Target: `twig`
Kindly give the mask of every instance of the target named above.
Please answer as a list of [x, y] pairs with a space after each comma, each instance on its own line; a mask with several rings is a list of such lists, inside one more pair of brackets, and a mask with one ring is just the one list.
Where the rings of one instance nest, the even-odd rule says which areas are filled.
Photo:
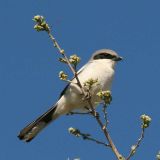
[[106, 109], [107, 111], [107, 104], [105, 102], [103, 105], [103, 110], [105, 122], [105, 127], [106, 127], [108, 123], [107, 113]]
[[[108, 128], [104, 126], [106, 125], [103, 125], [102, 120], [101, 122], [100, 117], [95, 114], [92, 114], [96, 119], [101, 128], [101, 129], [103, 132], [109, 143], [109, 145], [110, 145], [112, 150], [116, 156], [118, 160], [122, 160], [124, 158], [122, 156], [117, 149], [113, 142], [107, 129]], [[93, 108], [91, 101], [91, 99], [89, 99], [88, 102], [91, 107], [91, 109], [93, 109], [95, 113], [95, 110]]]
[[76, 114], [81, 115], [90, 115], [92, 113], [90, 112], [70, 112], [66, 115], [78, 115]]
[[[138, 140], [136, 144], [131, 147], [131, 150], [127, 158], [126, 159], [126, 160], [130, 160], [130, 159], [135, 153], [137, 149], [140, 145], [144, 137], [145, 129], [146, 128], [142, 128], [141, 134], [139, 139]], [[133, 149], [133, 147], [134, 147], [134, 148]]]
[[68, 80], [63, 80], [69, 83], [76, 84], [78, 83], [75, 83], [67, 79]]
[[[88, 108], [88, 109], [93, 117], [95, 117], [97, 122], [99, 125], [109, 143], [110, 144], [106, 144], [93, 138], [89, 137], [91, 135], [82, 134], [80, 135], [84, 138], [82, 139], [87, 139], [95, 142], [99, 144], [103, 144], [103, 145], [111, 147], [112, 150], [116, 156], [118, 160], [130, 160], [130, 159], [135, 153], [141, 142], [144, 137], [144, 134], [145, 128], [149, 127], [150, 121], [151, 123], [151, 118], [147, 115], [141, 115], [142, 125], [142, 130], [141, 135], [136, 144], [131, 147], [131, 150], [128, 157], [126, 158], [123, 157], [118, 151], [112, 140], [108, 131], [107, 126], [108, 121], [107, 118], [106, 105], [103, 106], [103, 110], [105, 122], [105, 124], [103, 124], [98, 113], [97, 113], [92, 104], [90, 90], [86, 91], [84, 89], [79, 79], [76, 69], [77, 62], [80, 60], [76, 58], [76, 63], [73, 63], [72, 65], [72, 60], [70, 63], [70, 59], [68, 59], [65, 53], [65, 52], [60, 46], [52, 34], [49, 26], [46, 22], [43, 16], [38, 15], [36, 16], [35, 16], [33, 20], [37, 23], [34, 27], [37, 31], [46, 31], [48, 34], [54, 45], [58, 50], [61, 55], [62, 53], [62, 55], [65, 60], [64, 62], [67, 63], [70, 69], [73, 72], [74, 76], [75, 80], [76, 78], [77, 83], [76, 83], [80, 88], [84, 97], [82, 100], [86, 100], [87, 101], [90, 108]], [[109, 99], [107, 101], [107, 99], [104, 101], [108, 103], [106, 104], [110, 104], [110, 102], [112, 99], [109, 92], [108, 94], [107, 92], [105, 93], [108, 98], [109, 95]], [[61, 77], [64, 81], [67, 75], [65, 75]], [[101, 92], [100, 95], [101, 97]], [[103, 97], [103, 92], [102, 95]], [[76, 113], [79, 114], [81, 113]]]
[[112, 147], [110, 145], [96, 139], [92, 137], [91, 136], [90, 134], [82, 133], [79, 129], [73, 128], [72, 127], [68, 129], [69, 133], [77, 137], [81, 137], [85, 140], [89, 140], [97, 143], [98, 144], [104, 145], [106, 147]]
[[77, 73], [75, 69], [76, 67], [73, 68], [73, 67], [69, 61], [68, 56], [67, 58], [65, 51], [63, 49], [62, 50], [60, 46], [54, 37], [51, 33], [50, 30], [47, 32], [54, 45], [54, 48], [55, 46], [58, 50], [60, 54], [61, 53], [64, 58], [66, 61], [66, 62], [68, 65], [70, 69], [74, 75], [75, 79], [76, 78], [78, 86], [79, 86], [81, 90], [83, 95], [85, 95], [85, 91], [84, 91], [79, 79], [77, 75]]
[[99, 144], [103, 145], [107, 147], [112, 147], [110, 145], [100, 141], [96, 139], [86, 135], [87, 134], [83, 134], [81, 133], [82, 138], [85, 140], [89, 140], [97, 143], [98, 144]]
[[[105, 125], [104, 126], [100, 119], [98, 115], [97, 117], [97, 113], [94, 108], [91, 102], [91, 95], [90, 97], [85, 100], [87, 101], [89, 105], [91, 110], [91, 114], [95, 117], [98, 124], [100, 125], [101, 129], [103, 132], [109, 143], [109, 146], [110, 144], [112, 150], [116, 156], [118, 160], [122, 160], [123, 158], [122, 156], [118, 151], [111, 138], [107, 129]], [[54, 37], [51, 33], [49, 29], [47, 32], [54, 45], [63, 56], [67, 63], [70, 69], [73, 73], [76, 80], [77, 80], [77, 84], [80, 88], [84, 97], [86, 96], [86, 92], [85, 92], [79, 79], [76, 71], [75, 70], [75, 69], [71, 64], [69, 61], [69, 60], [66, 55], [64, 50], [63, 49], [62, 50], [60, 46]]]

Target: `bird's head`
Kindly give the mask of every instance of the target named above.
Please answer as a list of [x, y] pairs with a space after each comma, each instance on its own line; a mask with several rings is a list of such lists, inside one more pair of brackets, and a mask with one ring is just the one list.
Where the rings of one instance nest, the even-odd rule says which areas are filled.
[[122, 60], [122, 56], [121, 58], [115, 51], [108, 49], [103, 49], [99, 50], [96, 50], [98, 51], [94, 52], [90, 60], [93, 61], [94, 60], [98, 61], [96, 60], [104, 60], [109, 63], [111, 63], [114, 68], [114, 65], [117, 64], [115, 63]]

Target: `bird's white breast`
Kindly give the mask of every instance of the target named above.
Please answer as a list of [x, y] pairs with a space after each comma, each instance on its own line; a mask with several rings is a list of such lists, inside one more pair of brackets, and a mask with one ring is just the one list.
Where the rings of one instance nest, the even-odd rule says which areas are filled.
[[99, 82], [102, 88], [102, 90], [110, 89], [111, 87], [111, 85], [114, 73], [114, 68], [113, 70], [111, 62], [105, 59], [100, 59], [102, 60], [96, 60], [92, 62], [91, 62], [88, 64], [86, 66], [83, 70], [79, 75], [80, 76], [78, 76], [82, 84], [86, 81], [91, 78], [94, 79], [98, 79], [98, 84]]
[[[80, 81], [82, 85], [88, 80], [91, 78], [94, 79], [98, 79], [98, 83], [93, 86], [90, 91], [90, 92], [92, 96], [92, 103], [94, 106], [99, 102], [101, 101], [97, 95], [95, 94], [101, 90], [109, 90], [111, 89], [111, 85], [114, 73], [114, 69], [112, 67], [113, 64], [110, 63], [110, 61], [108, 61], [104, 59], [105, 60], [98, 60], [87, 63], [82, 69], [78, 75]], [[89, 104], [86, 101], [82, 100], [83, 96], [81, 90], [76, 83], [77, 82], [76, 79], [73, 79], [72, 83], [70, 85], [63, 96], [62, 96], [60, 101], [59, 102], [61, 107], [59, 108], [60, 110], [60, 112], [67, 113], [72, 110], [78, 108], [83, 108]]]

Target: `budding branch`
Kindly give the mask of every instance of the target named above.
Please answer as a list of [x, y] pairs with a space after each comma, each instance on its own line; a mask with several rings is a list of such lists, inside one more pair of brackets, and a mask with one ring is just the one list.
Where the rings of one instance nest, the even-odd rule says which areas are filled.
[[[108, 124], [106, 108], [107, 107], [104, 103], [103, 110], [105, 122], [104, 124], [103, 124], [99, 116], [99, 115], [94, 108], [91, 101], [91, 97], [89, 89], [86, 93], [79, 79], [76, 69], [76, 65], [73, 67], [68, 58], [66, 55], [65, 51], [62, 49], [56, 40], [51, 32], [49, 25], [46, 23], [44, 17], [42, 16], [36, 15], [33, 20], [37, 23], [34, 27], [37, 31], [46, 31], [48, 34], [53, 43], [54, 47], [55, 47], [59, 50], [58, 51], [63, 57], [68, 65], [74, 76], [77, 82], [76, 84], [80, 87], [81, 91], [84, 96], [84, 100], [86, 100], [91, 108], [88, 109], [90, 114], [95, 118], [105, 136], [108, 141], [109, 144], [106, 144], [93, 138], [89, 137], [84, 134], [81, 134], [81, 136], [85, 139], [91, 140], [97, 143], [105, 145], [107, 148], [108, 146], [111, 148], [118, 160], [130, 160], [131, 157], [135, 154], [136, 150], [139, 146], [141, 142], [144, 137], [144, 132], [146, 127], [147, 128], [148, 127], [151, 120], [151, 118], [150, 117], [146, 115], [142, 115], [141, 118], [143, 123], [142, 128], [141, 136], [140, 137], [135, 145], [131, 147], [131, 150], [128, 157], [126, 158], [125, 158], [120, 154], [118, 150], [114, 144], [112, 139], [107, 128], [107, 122]], [[69, 82], [71, 81], [67, 80], [65, 80]]]

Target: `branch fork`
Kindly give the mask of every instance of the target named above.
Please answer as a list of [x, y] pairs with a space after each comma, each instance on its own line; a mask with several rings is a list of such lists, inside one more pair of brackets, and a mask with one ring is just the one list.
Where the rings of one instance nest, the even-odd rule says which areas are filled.
[[[112, 99], [110, 92], [106, 91], [100, 91], [98, 94], [99, 98], [100, 96], [104, 102], [103, 109], [104, 118], [105, 122], [104, 125], [100, 118], [99, 114], [94, 108], [91, 101], [91, 95], [89, 91], [85, 91], [78, 77], [78, 75], [76, 69], [76, 65], [79, 63], [80, 59], [74, 55], [71, 57], [69, 58], [72, 58], [72, 61], [70, 61], [65, 52], [64, 49], [62, 49], [51, 32], [51, 30], [49, 26], [46, 22], [43, 16], [38, 15], [33, 18], [33, 19], [36, 23], [37, 24], [33, 27], [38, 31], [46, 31], [49, 36], [49, 37], [53, 43], [54, 47], [57, 48], [58, 52], [62, 55], [63, 58], [59, 58], [65, 63], [67, 63], [69, 68], [72, 72], [77, 82], [76, 84], [78, 85], [81, 91], [84, 96], [83, 100], [87, 101], [90, 107], [91, 108], [87, 108], [89, 112], [86, 114], [91, 114], [96, 120], [105, 136], [108, 141], [108, 144], [105, 143], [100, 141], [93, 138], [88, 134], [81, 133], [79, 130], [72, 128], [71, 127], [69, 132], [77, 136], [81, 136], [85, 141], [85, 139], [93, 141], [99, 144], [103, 145], [107, 147], [110, 147], [118, 160], [130, 160], [130, 159], [135, 153], [140, 144], [144, 137], [144, 132], [146, 127], [147, 128], [148, 127], [151, 121], [151, 119], [150, 117], [146, 115], [142, 115], [141, 117], [142, 123], [142, 131], [140, 137], [137, 142], [136, 144], [131, 147], [131, 150], [127, 158], [123, 157], [119, 152], [112, 140], [108, 130], [107, 127], [108, 122], [106, 108], [107, 110], [107, 104], [111, 104], [110, 103]], [[64, 79], [65, 81], [70, 82], [72, 82], [64, 78], [66, 78], [66, 75], [63, 75], [62, 80]], [[69, 114], [82, 114], [84, 113], [80, 113], [72, 112]]]

